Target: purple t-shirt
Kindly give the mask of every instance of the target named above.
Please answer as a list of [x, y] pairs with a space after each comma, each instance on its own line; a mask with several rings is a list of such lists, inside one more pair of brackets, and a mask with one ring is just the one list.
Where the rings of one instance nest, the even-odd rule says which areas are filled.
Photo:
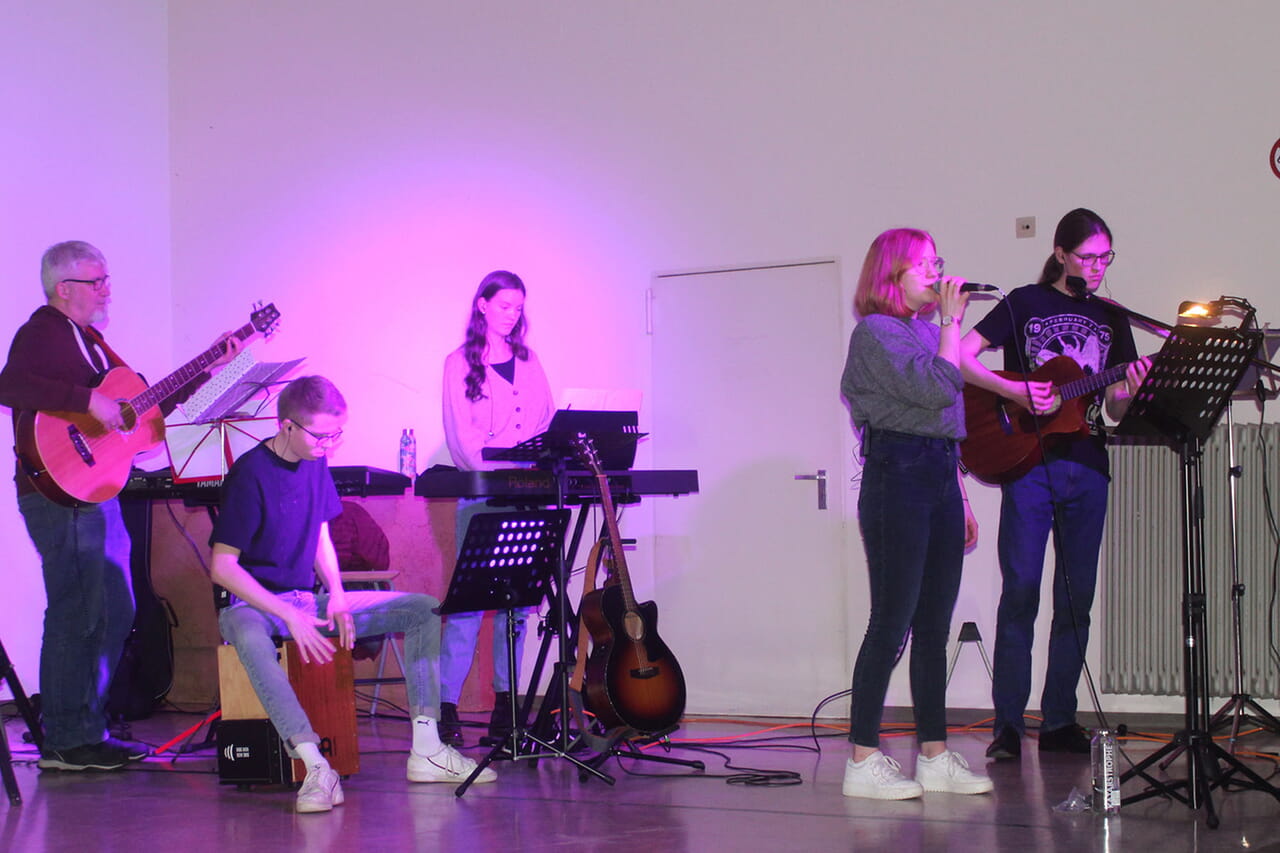
[[241, 566], [267, 589], [274, 592], [298, 589], [311, 590], [315, 584], [314, 568], [320, 525], [340, 514], [341, 504], [325, 459], [287, 462], [268, 449], [265, 441], [240, 456], [233, 465], [223, 486], [220, 511], [210, 538], [211, 544], [219, 543], [239, 549]]

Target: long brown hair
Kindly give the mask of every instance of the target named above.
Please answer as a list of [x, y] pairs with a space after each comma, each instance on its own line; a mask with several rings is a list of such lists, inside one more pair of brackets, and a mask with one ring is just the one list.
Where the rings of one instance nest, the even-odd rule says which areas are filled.
[[[520, 277], [510, 271], [499, 270], [490, 273], [482, 280], [472, 301], [470, 317], [466, 331], [463, 349], [469, 370], [465, 378], [467, 400], [474, 402], [484, 398], [483, 387], [486, 372], [483, 356], [486, 347], [487, 321], [484, 314], [479, 309], [480, 299], [491, 300], [500, 290], [516, 290], [527, 296], [525, 287]], [[516, 359], [527, 361], [529, 352], [523, 341], [528, 329], [527, 317], [523, 313], [506, 339]]]
[[[1113, 240], [1111, 231], [1104, 220], [1097, 213], [1085, 208], [1077, 208], [1064, 215], [1056, 228], [1054, 238], [1054, 248], [1061, 248], [1065, 251], [1073, 251], [1095, 234], [1105, 235], [1109, 243]], [[1051, 253], [1045, 263], [1038, 284], [1053, 284], [1061, 278], [1064, 272], [1064, 266], [1057, 258], [1056, 253]]]

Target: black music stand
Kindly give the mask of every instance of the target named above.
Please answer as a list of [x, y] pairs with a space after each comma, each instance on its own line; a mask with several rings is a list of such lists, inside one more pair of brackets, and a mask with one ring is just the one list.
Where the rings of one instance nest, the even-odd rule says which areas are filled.
[[[22, 687], [16, 671], [1, 641], [0, 644], [0, 681], [7, 683], [15, 703], [27, 726], [33, 740], [38, 750], [43, 748], [43, 731], [39, 720]], [[21, 794], [12, 766], [12, 756], [3, 722], [0, 719], [0, 774], [11, 805], [20, 805], [22, 801]]]
[[[638, 432], [638, 414], [633, 411], [605, 411], [564, 409], [557, 411], [544, 432], [511, 448], [483, 448], [482, 458], [491, 460], [532, 463], [553, 473], [556, 486], [556, 508], [564, 509], [569, 463], [577, 459], [576, 443], [583, 434], [594, 444], [605, 470], [629, 470], [634, 463], [637, 441], [646, 434]], [[566, 572], [562, 552], [555, 567], [553, 589], [549, 599], [553, 616], [548, 623], [526, 695], [524, 713], [527, 717], [553, 637], [558, 644], [551, 682], [546, 690], [534, 729], [550, 738], [548, 708], [559, 706], [559, 750], [568, 753], [572, 746], [569, 728], [571, 713], [568, 684], [572, 644], [570, 634], [575, 623], [568, 602]], [[576, 551], [583, 523], [581, 517], [571, 546]]]
[[[562, 545], [569, 514], [567, 509], [478, 514], [470, 521], [449, 588], [438, 612], [445, 614], [499, 609], [507, 612], [506, 648], [509, 672], [515, 674], [516, 608], [536, 607], [546, 594], [550, 571], [562, 561]], [[513, 724], [511, 732], [482, 759], [472, 773], [454, 792], [460, 798], [482, 771], [493, 761], [501, 759], [515, 761], [554, 757], [562, 758], [612, 784], [611, 778], [525, 730], [523, 715], [518, 715], [516, 690], [511, 690], [510, 697]], [[536, 744], [542, 751], [527, 746], [526, 741]]]
[[[1209, 732], [1203, 498], [1200, 465], [1204, 445], [1261, 341], [1261, 332], [1180, 326], [1174, 328], [1116, 431], [1116, 435], [1143, 438], [1170, 446], [1179, 451], [1182, 465], [1183, 598], [1182, 609], [1185, 697], [1185, 727], [1166, 745], [1121, 775], [1121, 784], [1138, 775], [1150, 785], [1145, 791], [1123, 800], [1125, 806], [1158, 795], [1169, 795], [1195, 810], [1205, 807], [1209, 828], [1217, 828], [1219, 819], [1212, 802], [1212, 789], [1226, 785], [1237, 772], [1250, 780], [1237, 785], [1269, 793], [1280, 800], [1280, 792], [1215, 742]], [[1146, 769], [1167, 755], [1186, 750], [1188, 778], [1175, 781], [1157, 780]]]

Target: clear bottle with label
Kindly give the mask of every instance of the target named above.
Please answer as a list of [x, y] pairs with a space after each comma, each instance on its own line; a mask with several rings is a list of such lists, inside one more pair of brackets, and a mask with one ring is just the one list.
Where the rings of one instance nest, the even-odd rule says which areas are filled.
[[1118, 814], [1121, 806], [1120, 784], [1118, 770], [1118, 750], [1115, 731], [1103, 728], [1096, 731], [1091, 741], [1092, 786], [1093, 790], [1092, 806], [1095, 814], [1109, 816]]
[[412, 428], [407, 428], [402, 430], [399, 447], [399, 472], [413, 480], [416, 476], [416, 439]]

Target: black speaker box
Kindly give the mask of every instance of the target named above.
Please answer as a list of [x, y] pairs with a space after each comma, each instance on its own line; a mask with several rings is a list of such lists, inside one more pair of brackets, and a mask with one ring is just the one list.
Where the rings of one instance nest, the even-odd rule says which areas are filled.
[[286, 749], [271, 722], [265, 719], [220, 720], [217, 727], [217, 741], [219, 781], [223, 784], [249, 785], [254, 784], [292, 784], [292, 768]]

